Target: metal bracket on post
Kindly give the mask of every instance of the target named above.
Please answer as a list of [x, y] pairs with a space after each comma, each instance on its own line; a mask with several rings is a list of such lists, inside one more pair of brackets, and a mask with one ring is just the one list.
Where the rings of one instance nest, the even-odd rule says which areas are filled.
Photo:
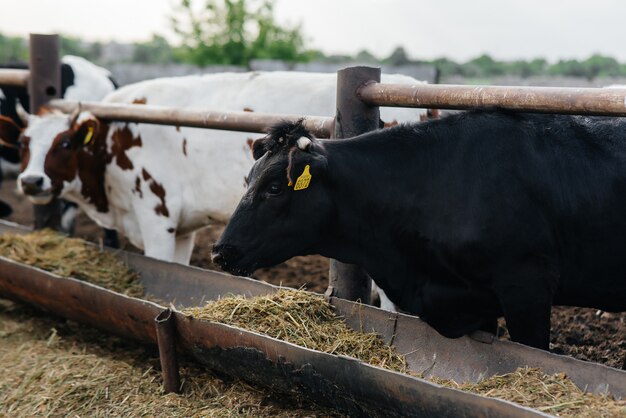
[[175, 334], [176, 336], [175, 319], [170, 309], [164, 309], [155, 319], [157, 340], [164, 388], [165, 393], [180, 393], [180, 378], [177, 358], [176, 353]]
[[[30, 74], [28, 88], [30, 99], [30, 112], [36, 114], [42, 106], [52, 99], [60, 97], [61, 89], [60, 60], [59, 55], [60, 45], [58, 35], [30, 34], [30, 59], [29, 66]], [[61, 205], [58, 199], [54, 198], [51, 202], [45, 205], [34, 205], [34, 229], [50, 228], [60, 230], [61, 220]]]
[[[352, 137], [379, 128], [380, 116], [379, 107], [367, 105], [357, 96], [359, 88], [371, 81], [380, 82], [381, 72], [380, 68], [358, 66], [346, 68], [337, 72], [337, 108], [334, 137], [339, 139]], [[371, 285], [371, 280], [367, 273], [361, 267], [344, 263], [330, 259], [329, 288], [326, 297], [335, 296], [354, 301], [359, 300], [363, 303], [370, 303]]]

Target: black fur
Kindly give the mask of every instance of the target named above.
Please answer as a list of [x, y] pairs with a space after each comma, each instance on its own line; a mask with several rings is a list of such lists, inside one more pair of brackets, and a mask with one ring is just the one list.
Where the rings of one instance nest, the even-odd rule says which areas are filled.
[[287, 121], [281, 122], [273, 126], [268, 129], [268, 135], [263, 138], [256, 140], [253, 144], [253, 156], [256, 161], [267, 152], [277, 152], [282, 149], [288, 149], [294, 146], [299, 138], [306, 137], [310, 139], [314, 138], [304, 125], [304, 119], [300, 119], [295, 122]]
[[594, 307], [608, 311], [626, 311], [626, 119], [618, 118], [525, 114], [494, 110], [469, 112], [419, 124], [402, 125], [344, 140], [322, 141], [308, 152], [295, 153], [293, 173], [299, 173], [309, 164], [313, 180], [307, 189], [296, 191], [289, 187], [276, 191], [276, 185], [283, 184], [285, 167], [290, 164], [288, 152], [273, 153], [255, 163], [250, 176], [251, 186], [214, 249], [230, 248], [221, 261], [231, 270], [245, 272], [281, 262], [293, 256], [318, 253], [348, 263], [361, 265], [399, 308], [419, 315], [442, 334], [451, 338], [492, 325], [498, 316], [504, 315], [513, 340], [544, 349], [548, 348], [551, 304]]

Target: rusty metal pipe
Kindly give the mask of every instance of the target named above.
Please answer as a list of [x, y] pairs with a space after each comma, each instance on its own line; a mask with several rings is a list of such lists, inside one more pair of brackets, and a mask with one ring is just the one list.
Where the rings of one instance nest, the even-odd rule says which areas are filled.
[[155, 319], [157, 343], [158, 347], [164, 388], [165, 393], [180, 393], [180, 378], [176, 350], [176, 335], [175, 318], [172, 314], [172, 310], [168, 308], [162, 311]]
[[[60, 46], [59, 35], [31, 34], [29, 47], [30, 51], [29, 67], [30, 73], [28, 88], [30, 99], [30, 112], [35, 114], [52, 99], [60, 97], [61, 91]], [[61, 230], [61, 201], [54, 197], [50, 202], [44, 205], [33, 205], [34, 224], [36, 229], [51, 228]]]
[[30, 74], [29, 70], [15, 69], [0, 69], [0, 86], [6, 86], [27, 87]]
[[451, 109], [460, 109], [494, 107], [527, 112], [573, 114], [616, 116], [626, 116], [626, 89], [610, 88], [566, 88], [544, 87], [443, 85], [418, 85], [384, 84], [373, 82], [359, 89], [358, 95], [364, 103], [374, 106], [436, 108]]
[[[337, 110], [334, 137], [339, 139], [352, 137], [370, 131], [378, 129], [380, 120], [380, 112], [378, 107], [365, 105], [357, 95], [358, 89], [366, 82], [370, 80], [380, 81], [381, 73], [380, 68], [357, 66], [344, 69], [337, 72]], [[329, 284], [326, 295], [333, 296], [364, 303], [370, 303], [371, 285], [371, 280], [366, 271], [360, 266], [342, 263], [337, 260], [330, 259]]]
[[[256, 112], [230, 112], [191, 108], [178, 108], [148, 105], [100, 103], [96, 102], [81, 102], [81, 109], [92, 113], [97, 117], [109, 120], [204, 128], [261, 133], [265, 133], [270, 126], [281, 121], [295, 121], [304, 116], [285, 114], [272, 114]], [[333, 117], [306, 116], [305, 125], [316, 136], [320, 138], [328, 138], [334, 121]], [[49, 106], [70, 114], [79, 103], [73, 101], [59, 100], [53, 100]]]

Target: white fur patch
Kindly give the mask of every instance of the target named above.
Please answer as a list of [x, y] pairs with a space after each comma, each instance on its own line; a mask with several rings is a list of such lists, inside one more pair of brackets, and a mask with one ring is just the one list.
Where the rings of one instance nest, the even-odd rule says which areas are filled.
[[302, 150], [307, 150], [307, 149], [310, 145], [312, 141], [309, 138], [305, 137], [300, 137], [297, 141], [298, 148]]

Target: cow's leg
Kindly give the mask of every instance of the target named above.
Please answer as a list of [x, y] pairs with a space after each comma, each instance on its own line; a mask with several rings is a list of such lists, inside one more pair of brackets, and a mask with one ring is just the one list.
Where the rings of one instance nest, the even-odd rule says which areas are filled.
[[181, 264], [188, 265], [190, 261], [194, 246], [195, 242], [195, 232], [182, 236], [177, 236], [176, 239], [174, 258], [173, 261]]
[[511, 263], [497, 274], [494, 280], [494, 290], [498, 296], [506, 321], [508, 330], [512, 340], [527, 345], [547, 350], [549, 346], [550, 334], [550, 317], [553, 292], [557, 288], [559, 275], [557, 269], [553, 267], [554, 263], [544, 257], [528, 260], [524, 264]]
[[530, 293], [526, 290], [518, 288], [501, 291], [499, 296], [504, 313], [508, 330], [512, 340], [527, 345], [545, 350], [549, 350], [550, 330], [551, 297], [548, 292], [539, 293], [534, 291]]
[[118, 248], [120, 247], [119, 242], [117, 231], [112, 229], [104, 228], [103, 227], [104, 237], [104, 245], [111, 248]]
[[176, 240], [175, 236], [171, 231], [175, 229], [175, 225], [172, 224], [168, 218], [149, 216], [144, 216], [139, 219], [139, 223], [144, 249], [144, 253], [146, 256], [170, 262], [174, 260], [174, 256], [176, 247]]
[[422, 313], [421, 317], [441, 334], [449, 338], [457, 338], [479, 329], [494, 333], [499, 310], [496, 295], [484, 289], [468, 288], [439, 282], [432, 280], [423, 287], [422, 302]]
[[397, 312], [397, 309], [395, 304], [388, 298], [386, 294], [382, 289], [378, 288], [378, 293], [380, 300], [380, 308], [387, 311], [392, 312]]

